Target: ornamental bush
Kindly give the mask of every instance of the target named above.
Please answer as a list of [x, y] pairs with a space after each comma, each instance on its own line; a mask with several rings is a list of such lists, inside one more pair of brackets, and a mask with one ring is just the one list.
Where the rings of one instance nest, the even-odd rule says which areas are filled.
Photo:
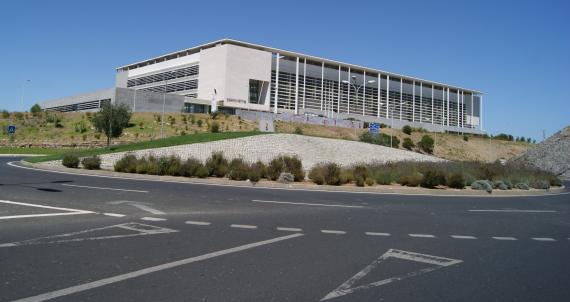
[[483, 180], [477, 180], [471, 184], [471, 188], [474, 190], [484, 190], [488, 193], [491, 194], [493, 189], [492, 187], [487, 181]]
[[430, 169], [425, 172], [423, 176], [422, 182], [420, 184], [421, 187], [428, 188], [434, 188], [439, 185], [445, 185], [446, 183], [445, 175], [441, 172], [437, 170], [434, 170]]
[[411, 139], [412, 138], [405, 137], [402, 144], [402, 147], [408, 150], [412, 150], [415, 146], [415, 145]]
[[179, 175], [187, 177], [192, 177], [196, 176], [196, 172], [198, 168], [198, 167], [203, 166], [201, 162], [198, 159], [191, 157], [182, 162], [180, 167], [179, 170]]
[[408, 135], [412, 135], [411, 134], [413, 130], [411, 126], [407, 125], [406, 125], [402, 128], [402, 132]]
[[137, 171], [137, 159], [135, 155], [127, 153], [123, 155], [123, 157], [116, 161], [114, 165], [114, 171], [119, 172], [129, 173], [133, 173]]
[[248, 175], [250, 168], [248, 164], [244, 162], [244, 160], [240, 158], [234, 158], [236, 159], [232, 159], [229, 165], [229, 170], [228, 177], [233, 180], [244, 180], [248, 179]]
[[227, 159], [225, 159], [222, 152], [213, 152], [210, 158], [208, 158], [205, 165], [209, 172], [209, 176], [222, 177], [223, 177], [227, 174], [228, 170], [228, 163]]
[[65, 156], [64, 154], [62, 161], [62, 165], [69, 168], [78, 168], [80, 161], [79, 157], [75, 154], [66, 154]]
[[95, 155], [91, 157], [89, 157], [83, 158], [81, 162], [82, 165], [84, 169], [93, 170], [99, 170], [101, 165], [101, 160], [99, 156]]
[[465, 179], [463, 174], [459, 172], [451, 175], [447, 180], [447, 186], [451, 188], [460, 189], [464, 189], [465, 187]]
[[423, 176], [421, 173], [415, 172], [415, 173], [408, 175], [403, 175], [399, 177], [398, 182], [400, 185], [404, 186], [415, 187], [419, 186], [422, 182], [423, 180]]
[[417, 144], [420, 149], [427, 153], [432, 154], [434, 149], [434, 141], [432, 137], [428, 135], [424, 135], [418, 144]]

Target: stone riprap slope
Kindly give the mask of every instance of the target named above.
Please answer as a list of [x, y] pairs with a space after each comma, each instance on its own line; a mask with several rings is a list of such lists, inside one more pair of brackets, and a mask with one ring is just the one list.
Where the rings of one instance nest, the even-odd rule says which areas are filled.
[[531, 166], [554, 173], [562, 178], [570, 179], [570, 126], [567, 126], [544, 141], [538, 144], [533, 148], [528, 150], [524, 153], [514, 158], [513, 161]]
[[[309, 169], [314, 165], [320, 162], [335, 162], [341, 165], [347, 166], [360, 162], [371, 162], [375, 161], [384, 162], [390, 162], [411, 160], [416, 161], [443, 161], [439, 158], [413, 152], [365, 143], [343, 140], [313, 137], [290, 134], [267, 134], [235, 139], [168, 147], [130, 152], [138, 157], [151, 155], [158, 156], [176, 155], [183, 159], [191, 157], [204, 161], [215, 151], [223, 151], [226, 158], [242, 158], [247, 161], [252, 162], [259, 160], [267, 163], [272, 159], [280, 155], [295, 155], [302, 159], [304, 169]], [[101, 155], [103, 169], [112, 169], [115, 162], [122, 157], [125, 152]]]

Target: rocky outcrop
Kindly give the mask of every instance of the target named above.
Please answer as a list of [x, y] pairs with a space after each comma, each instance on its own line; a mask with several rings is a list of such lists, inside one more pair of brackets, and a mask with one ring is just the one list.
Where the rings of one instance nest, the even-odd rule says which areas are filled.
[[512, 161], [551, 172], [562, 178], [570, 180], [570, 126], [568, 126], [563, 129], [524, 153], [512, 159]]

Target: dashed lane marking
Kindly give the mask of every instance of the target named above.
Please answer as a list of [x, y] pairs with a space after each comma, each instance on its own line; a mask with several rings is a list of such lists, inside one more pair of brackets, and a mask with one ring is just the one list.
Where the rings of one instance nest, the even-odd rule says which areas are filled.
[[513, 213], [555, 213], [558, 211], [554, 210], [530, 210], [512, 209], [482, 209], [478, 210], [467, 210], [470, 212], [494, 212]]
[[554, 238], [546, 237], [534, 237], [530, 239], [533, 239], [531, 240], [540, 241], [545, 241], [549, 242], [556, 241]]
[[143, 190], [124, 189], [118, 188], [103, 187], [87, 186], [82, 185], [64, 184], [60, 184], [63, 186], [74, 187], [92, 189], [106, 190], [121, 191], [129, 192], [142, 193], [149, 193], [149, 191]]
[[211, 225], [211, 223], [210, 222], [198, 221], [187, 221], [184, 223], [192, 225], [199, 225], [204, 226]]
[[477, 237], [468, 235], [451, 235], [452, 238], [457, 239], [463, 239], [472, 240], [477, 239]]
[[365, 232], [366, 235], [373, 236], [388, 236], [392, 235], [390, 233], [374, 232]]
[[495, 236], [491, 238], [493, 238], [494, 239], [499, 240], [510, 241], [514, 241], [518, 239], [514, 237], [507, 237]]
[[250, 229], [257, 229], [257, 226], [253, 225], [247, 225], [237, 224], [233, 224], [229, 226], [233, 228]]
[[346, 234], [346, 232], [345, 231], [335, 230], [321, 230], [321, 233], [328, 234]]
[[311, 203], [295, 202], [274, 201], [264, 200], [251, 200], [254, 202], [263, 203], [284, 204], [296, 205], [313, 206], [331, 207], [350, 208], [364, 208], [363, 206], [351, 205], [330, 204]]
[[141, 220], [150, 221], [165, 221], [168, 219], [163, 218], [151, 217], [142, 217]]
[[112, 213], [103, 213], [103, 215], [114, 217], [124, 217], [127, 215], [122, 214]]
[[418, 238], [435, 238], [436, 236], [429, 234], [407, 234], [411, 237]]
[[276, 229], [280, 231], [298, 232], [301, 232], [302, 230], [301, 228], [297, 228], [283, 227], [277, 227]]

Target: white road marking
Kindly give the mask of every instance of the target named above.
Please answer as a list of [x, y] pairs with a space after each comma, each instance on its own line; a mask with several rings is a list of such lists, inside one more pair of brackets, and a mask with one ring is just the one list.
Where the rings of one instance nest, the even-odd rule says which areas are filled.
[[122, 214], [112, 213], [103, 213], [103, 215], [114, 217], [124, 217], [127, 215]]
[[[91, 240], [95, 240], [114, 239], [148, 235], [164, 234], [178, 232], [177, 230], [138, 223], [126, 223], [122, 224], [108, 226], [63, 234], [49, 236], [37, 238], [16, 242], [0, 244], [0, 247], [10, 247], [27, 245], [46, 244], [86, 241]], [[118, 235], [93, 236], [95, 232], [106, 231], [112, 229], [120, 229], [136, 232], [131, 234], [124, 234], [124, 230]], [[70, 238], [82, 235], [92, 236], [93, 237], [88, 237]]]
[[276, 229], [280, 231], [284, 231], [297, 232], [301, 232], [302, 230], [301, 228], [297, 228], [281, 227], [277, 227]]
[[373, 236], [389, 236], [392, 234], [388, 233], [374, 232], [365, 232], [366, 235]]
[[150, 213], [154, 215], [166, 215], [166, 213], [148, 206], [150, 203], [141, 202], [125, 200], [117, 200], [119, 201], [114, 201], [108, 202], [109, 204], [116, 205], [124, 204], [135, 207], [139, 209]]
[[435, 236], [430, 234], [407, 234], [411, 237], [420, 238], [435, 238]]
[[474, 236], [464, 235], [451, 235], [452, 238], [457, 239], [469, 239], [474, 240], [472, 239], [476, 239], [478, 238]]
[[[421, 275], [441, 268], [461, 263], [462, 260], [453, 259], [399, 250], [390, 249], [363, 269], [320, 300], [323, 301], [350, 294], [356, 291], [365, 290], [408, 278]], [[395, 258], [403, 260], [418, 262], [434, 266], [406, 273], [364, 285], [354, 287], [355, 283], [366, 276], [372, 271], [381, 263], [389, 258]]]
[[87, 186], [81, 185], [65, 184], [61, 184], [62, 186], [75, 187], [81, 188], [96, 189], [104, 190], [123, 191], [128, 192], [145, 193], [149, 193], [149, 191], [141, 190], [125, 189], [115, 188], [103, 187]]
[[247, 225], [237, 224], [233, 224], [229, 226], [233, 228], [252, 229], [257, 229], [257, 226], [253, 225]]
[[260, 200], [251, 200], [254, 202], [263, 203], [284, 204], [300, 205], [311, 206], [333, 207], [348, 208], [364, 208], [363, 206], [351, 205], [330, 204], [311, 203], [293, 202], [278, 201]]
[[346, 234], [346, 232], [345, 231], [333, 230], [321, 230], [321, 233], [330, 234]]
[[511, 209], [482, 209], [478, 210], [467, 210], [470, 212], [501, 212], [510, 213], [508, 212], [517, 213], [555, 213], [558, 211], [554, 210], [529, 210]]
[[[98, 175], [74, 172], [60, 171], [15, 165], [13, 161], [6, 164], [12, 167], [51, 173], [71, 175], [76, 175], [88, 177], [93, 177], [113, 179], [157, 182], [183, 184], [212, 186], [219, 187], [227, 187], [251, 189], [266, 190], [274, 190], [295, 191], [333, 193], [336, 194], [341, 193], [354, 194], [377, 195], [416, 196], [425, 196], [432, 197], [435, 195], [428, 193], [408, 193], [386, 192], [360, 191], [356, 191], [338, 190], [332, 191], [324, 189], [282, 188], [284, 187], [255, 187], [240, 185], [225, 184], [209, 183], [197, 180], [190, 179], [189, 181], [156, 179], [131, 177], [124, 175], [118, 176]], [[523, 194], [494, 195], [494, 194], [479, 195], [467, 194], [452, 194], [438, 195], [438, 197], [464, 197], [471, 198], [475, 197], [480, 198], [514, 198], [534, 196], [547, 196], [570, 195], [570, 192], [562, 192], [558, 193], [549, 193], [533, 195]]]
[[184, 223], [192, 225], [199, 225], [206, 226], [211, 224], [210, 222], [196, 221], [187, 221]]
[[0, 200], [0, 203], [24, 206], [40, 208], [55, 210], [66, 211], [64, 212], [54, 213], [32, 214], [15, 215], [7, 216], [0, 216], [0, 220], [5, 219], [13, 219], [24, 218], [39, 217], [62, 216], [68, 215], [91, 214], [95, 212], [90, 211], [58, 207], [48, 206], [36, 204], [27, 203], [10, 201], [4, 200]]
[[530, 238], [533, 240], [538, 241], [550, 241], [548, 242], [557, 241], [553, 238], [545, 237], [532, 237], [534, 238]]
[[189, 264], [225, 255], [239, 252], [261, 246], [267, 245], [302, 236], [304, 234], [297, 233], [289, 235], [252, 243], [210, 253], [150, 267], [111, 277], [106, 278], [95, 281], [74, 286], [34, 296], [17, 300], [13, 302], [40, 302], [77, 293], [134, 278], [161, 271]]
[[150, 217], [144, 217], [140, 218], [141, 220], [150, 221], [164, 221], [168, 220], [164, 218]]
[[513, 241], [517, 240], [517, 238], [513, 237], [505, 237], [497, 236], [495, 237], [491, 237], [494, 239], [498, 240]]

